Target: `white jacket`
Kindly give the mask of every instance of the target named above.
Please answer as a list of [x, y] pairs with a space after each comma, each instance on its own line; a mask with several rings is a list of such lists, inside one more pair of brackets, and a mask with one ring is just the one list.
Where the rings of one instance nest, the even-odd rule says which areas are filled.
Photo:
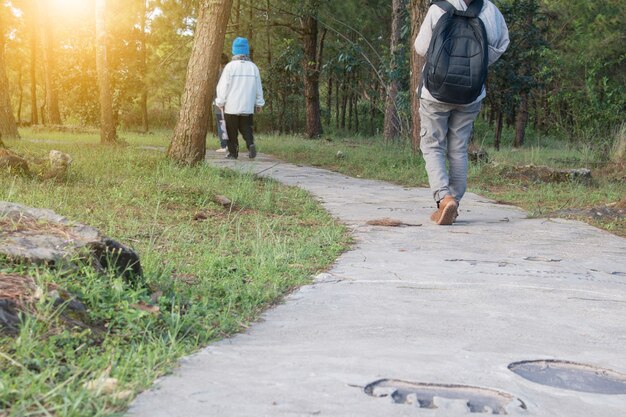
[[215, 104], [220, 107], [224, 107], [224, 112], [227, 114], [246, 115], [253, 114], [255, 110], [255, 105], [260, 107], [265, 104], [259, 70], [257, 66], [251, 61], [235, 59], [227, 64], [224, 68], [217, 86]]
[[[505, 51], [510, 43], [508, 30], [505, 20], [501, 13], [493, 3], [488, 0], [484, 0], [483, 7], [479, 15], [485, 26], [489, 48], [488, 55], [488, 59], [489, 65], [493, 64]], [[439, 19], [445, 14], [445, 10], [433, 4], [429, 9], [424, 19], [414, 43], [415, 50], [420, 56], [425, 56], [428, 50], [434, 28]], [[458, 10], [468, 10], [464, 0], [446, 0]], [[422, 91], [421, 98], [438, 102], [430, 93], [424, 85]], [[485, 87], [474, 103], [483, 100], [486, 95]]]

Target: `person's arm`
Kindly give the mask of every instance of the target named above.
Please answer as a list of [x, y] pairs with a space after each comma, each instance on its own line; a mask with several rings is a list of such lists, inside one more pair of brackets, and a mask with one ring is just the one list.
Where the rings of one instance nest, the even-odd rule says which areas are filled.
[[510, 42], [508, 29], [503, 16], [500, 11], [496, 9], [494, 16], [494, 30], [495, 34], [494, 38], [489, 40], [489, 49], [488, 53], [489, 65], [495, 63], [506, 50], [508, 47]]
[[265, 103], [263, 95], [263, 91], [262, 84], [260, 76], [260, 73], [257, 66], [255, 70], [256, 83], [257, 91], [256, 90], [255, 107], [258, 113], [261, 109], [263, 107]]
[[426, 56], [427, 51], [431, 41], [433, 28], [438, 20], [444, 12], [439, 6], [432, 5], [428, 10], [426, 15], [420, 27], [420, 29], [414, 43], [414, 48], [418, 55], [422, 56]]

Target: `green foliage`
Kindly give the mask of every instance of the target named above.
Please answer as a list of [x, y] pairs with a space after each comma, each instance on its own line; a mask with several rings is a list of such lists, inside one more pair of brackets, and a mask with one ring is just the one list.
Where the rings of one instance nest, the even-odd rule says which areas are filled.
[[543, 70], [547, 75], [549, 109], [553, 126], [562, 132], [566, 132], [573, 137], [594, 140], [602, 139], [623, 122], [623, 115], [626, 110], [626, 92], [623, 87], [626, 83], [626, 56], [623, 45], [626, 40], [626, 30], [623, 23], [626, 19], [626, 4], [618, 0], [612, 0], [599, 2], [551, 0], [543, 0], [544, 6], [550, 23], [548, 37], [550, 45], [550, 52], [546, 53]]
[[[232, 9], [224, 50], [230, 56], [230, 43], [235, 36], [250, 37], [254, 60], [260, 68], [266, 91], [266, 109], [257, 119], [258, 130], [299, 133], [305, 129], [302, 65], [302, 16], [311, 14], [319, 20], [319, 39], [325, 33], [320, 79], [321, 109], [326, 131], [374, 134], [382, 129], [386, 87], [391, 79], [400, 81], [399, 109], [404, 131], [410, 126], [410, 102], [415, 93], [409, 87], [409, 59], [413, 52], [409, 16], [403, 10], [402, 41], [396, 57], [391, 57], [389, 47], [391, 8], [388, 1], [376, 0], [336, 2], [313, 0], [304, 3], [293, 0], [271, 0], [264, 2], [242, 0]], [[514, 124], [522, 94], [528, 94], [530, 106], [530, 123], [543, 131], [557, 133], [572, 140], [606, 142], [615, 128], [622, 123], [626, 105], [624, 54], [626, 7], [621, 0], [594, 1], [576, 0], [500, 0], [495, 3], [502, 11], [510, 28], [511, 46], [490, 73], [487, 103], [494, 113], [503, 113], [508, 125]], [[111, 63], [114, 104], [119, 125], [131, 128], [141, 124], [140, 99], [144, 81], [147, 85], [150, 127], [172, 127], [177, 119], [194, 30], [197, 2], [186, 0], [148, 0], [145, 14], [140, 1], [110, 0], [109, 55]], [[99, 105], [96, 84], [93, 15], [93, 4], [85, 1], [79, 10], [54, 10], [48, 18], [53, 23], [62, 115], [68, 124], [98, 125]], [[23, 123], [30, 117], [30, 40], [26, 0], [11, 0], [2, 9], [6, 19], [7, 63], [13, 104]], [[45, 93], [43, 58], [40, 44], [37, 48], [36, 88], [40, 107]], [[140, 45], [145, 34], [147, 47], [147, 70], [143, 73]], [[392, 58], [397, 60], [398, 66], [391, 66]], [[334, 88], [329, 91], [329, 77]]]
[[515, 119], [520, 100], [520, 95], [537, 93], [542, 86], [539, 69], [541, 58], [545, 51], [546, 45], [542, 31], [544, 24], [541, 16], [538, 12], [539, 7], [538, 0], [513, 0], [499, 2], [498, 6], [506, 21], [511, 42], [506, 52], [492, 67], [489, 73], [487, 102], [494, 111], [503, 114], [508, 124], [512, 124]]

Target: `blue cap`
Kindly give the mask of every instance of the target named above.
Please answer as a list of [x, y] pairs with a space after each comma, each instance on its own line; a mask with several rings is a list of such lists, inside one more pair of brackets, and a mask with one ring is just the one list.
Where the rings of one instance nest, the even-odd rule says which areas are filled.
[[238, 37], [233, 41], [232, 50], [232, 55], [249, 55], [249, 46], [248, 41], [246, 38]]

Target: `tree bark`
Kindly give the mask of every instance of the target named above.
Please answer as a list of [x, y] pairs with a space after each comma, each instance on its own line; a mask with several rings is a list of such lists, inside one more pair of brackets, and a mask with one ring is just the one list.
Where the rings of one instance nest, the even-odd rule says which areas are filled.
[[49, 2], [43, 2], [43, 10], [45, 15], [43, 21], [43, 25], [41, 31], [42, 39], [44, 67], [46, 90], [46, 102], [47, 120], [50, 124], [59, 125], [62, 123], [60, 114], [57, 81], [57, 72], [56, 57], [54, 45], [54, 35], [50, 17]]
[[142, 130], [145, 134], [149, 131], [148, 108], [147, 104], [148, 96], [147, 73], [147, 61], [146, 38], [147, 1], [147, 0], [142, 0], [141, 17], [141, 32], [140, 36], [141, 48], [141, 60], [140, 64], [142, 88], [140, 102], [140, 107], [142, 123]]
[[346, 110], [348, 98], [348, 77], [347, 72], [344, 68], [344, 76], [342, 82], [342, 92], [341, 115], [341, 129], [345, 129], [346, 125]]
[[23, 72], [22, 71], [22, 66], [20, 63], [19, 69], [18, 78], [19, 100], [18, 98], [17, 120], [17, 125], [20, 126], [22, 121], [21, 118], [23, 103], [23, 95], [24, 95], [22, 83]]
[[340, 110], [340, 83], [338, 79], [336, 79], [335, 82], [335, 128], [339, 130]]
[[331, 113], [332, 105], [332, 99], [333, 81], [333, 77], [332, 73], [328, 75], [328, 83], [327, 88], [328, 92], [327, 97], [327, 111], [326, 115], [325, 120], [327, 126], [330, 126]]
[[100, 108], [100, 138], [102, 144], [110, 144], [115, 143], [117, 139], [116, 128], [113, 118], [113, 113], [112, 96], [109, 75], [109, 69], [107, 55], [107, 29], [106, 20], [107, 0], [96, 0], [95, 15], [96, 13], [96, 66], [99, 90]]
[[525, 129], [527, 124], [528, 118], [528, 93], [520, 93], [520, 102], [517, 113], [516, 119], [515, 134], [514, 147], [517, 148], [523, 146], [525, 138]]
[[38, 114], [37, 91], [36, 75], [37, 55], [37, 39], [38, 17], [37, 8], [33, 1], [29, 2], [27, 21], [30, 45], [30, 88], [31, 110], [31, 125], [35, 125], [39, 123]]
[[[271, 70], [273, 63], [271, 33], [271, 22], [270, 18], [272, 9], [271, 6], [271, 0], [266, 0], [266, 37], [267, 59], [267, 68]], [[270, 122], [270, 127], [271, 131], [275, 131], [275, 122], [273, 102], [272, 96], [271, 95], [266, 98], [266, 105], [268, 110]]]
[[203, 161], [206, 153], [206, 138], [211, 108], [211, 103], [214, 93], [213, 89], [216, 85], [224, 42], [225, 33], [233, 0], [201, 0], [200, 9], [192, 51], [187, 70], [186, 82], [178, 122], [175, 127], [173, 137], [167, 153], [169, 158], [179, 163], [190, 165]]
[[304, 6], [306, 13], [302, 20], [302, 38], [304, 54], [303, 58], [304, 90], [306, 110], [306, 133], [309, 138], [317, 138], [323, 133], [321, 121], [319, 87], [319, 80], [320, 58], [317, 53], [318, 31], [318, 25], [317, 14], [319, 10], [319, 0], [307, 0]]
[[354, 103], [355, 109], [354, 107], [355, 123], [355, 132], [359, 133], [359, 116], [358, 109], [359, 95], [356, 91], [354, 94]]
[[411, 104], [412, 130], [411, 134], [413, 151], [416, 152], [420, 149], [421, 131], [421, 127], [419, 111], [419, 97], [417, 97], [417, 90], [421, 82], [422, 74], [422, 69], [425, 62], [424, 57], [419, 56], [415, 51], [413, 44], [429, 7], [429, 0], [411, 0], [410, 6], [411, 24], [411, 35], [409, 49], [411, 51], [410, 55], [411, 75]]
[[376, 96], [372, 95], [371, 99], [369, 100], [370, 104], [370, 135], [374, 136], [375, 134], [375, 116]]
[[500, 148], [501, 138], [503, 123], [503, 113], [499, 111], [497, 112], [496, 121], [497, 119], [496, 126], [494, 142], [494, 146], [498, 151]]
[[2, 15], [0, 12], [0, 137], [9, 138], [19, 138], [19, 135], [11, 104], [8, 78], [6, 74], [5, 57], [4, 58], [5, 42], [4, 36], [5, 30], [5, 23]]
[[398, 59], [397, 55], [401, 37], [401, 16], [403, 5], [403, 0], [392, 0], [392, 20], [390, 38], [390, 51], [391, 55], [390, 70], [390, 77], [386, 93], [384, 125], [383, 138], [388, 141], [396, 140], [400, 134], [401, 128], [397, 100], [399, 88], [399, 80], [397, 75], [398, 63]]

